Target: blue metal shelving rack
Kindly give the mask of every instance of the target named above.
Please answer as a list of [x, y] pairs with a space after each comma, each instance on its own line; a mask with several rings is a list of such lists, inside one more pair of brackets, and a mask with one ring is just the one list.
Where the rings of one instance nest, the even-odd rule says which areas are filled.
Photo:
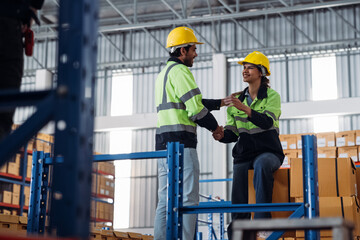
[[[316, 137], [308, 135], [306, 136], [302, 136], [303, 146], [303, 150], [304, 194], [304, 203], [281, 203], [259, 204], [231, 204], [231, 202], [208, 202], [200, 203], [199, 206], [182, 206], [182, 196], [178, 194], [181, 193], [174, 184], [168, 186], [168, 196], [175, 196], [176, 201], [170, 197], [168, 201], [168, 216], [171, 216], [171, 221], [167, 225], [167, 239], [178, 240], [176, 239], [181, 239], [182, 219], [182, 214], [216, 213], [243, 212], [295, 211], [289, 218], [299, 218], [305, 215], [306, 218], [313, 218], [318, 217], [318, 200], [317, 177], [317, 156]], [[179, 176], [180, 174], [175, 172], [168, 175], [168, 182], [172, 182], [178, 183], [179, 187], [182, 188], [182, 180]], [[305, 232], [305, 240], [316, 240], [320, 239], [319, 234], [317, 231], [310, 230]], [[285, 231], [280, 231], [278, 232], [274, 232], [266, 239], [271, 240], [278, 239]], [[175, 167], [173, 169], [180, 172], [182, 168], [176, 168], [177, 163], [175, 163]], [[171, 168], [170, 163], [168, 168]]]
[[[31, 203], [29, 208], [28, 227], [27, 229], [28, 233], [44, 233], [46, 213], [46, 194], [48, 190], [48, 176], [49, 166], [63, 163], [65, 158], [61, 157], [52, 158], [49, 154], [45, 154], [42, 152], [34, 152], [33, 159], [33, 168], [31, 186], [32, 191], [31, 196]], [[125, 154], [118, 154], [94, 155], [92, 161], [95, 162], [119, 160], [138, 159], [144, 159], [167, 158], [170, 163], [178, 162], [178, 159], [181, 158], [183, 151], [183, 146], [178, 143], [169, 143], [167, 150], [161, 151], [145, 152], [141, 152]], [[89, 227], [89, 222], [86, 222], [84, 227]], [[91, 180], [89, 185], [91, 187]], [[51, 205], [50, 209], [54, 207]]]
[[[202, 202], [197, 206], [182, 206], [182, 183], [183, 149], [183, 145], [178, 143], [169, 143], [166, 151], [142, 152], [125, 154], [105, 155], [93, 155], [94, 162], [133, 159], [133, 160], [140, 159], [163, 158], [168, 158], [168, 186], [167, 231], [167, 239], [182, 239], [182, 214], [212, 213], [249, 212], [280, 211], [295, 211], [289, 218], [299, 218], [305, 215], [306, 218], [314, 218], [318, 216], [317, 171], [316, 136], [303, 136], [304, 196], [304, 203], [281, 203], [259, 204], [232, 204], [228, 201], [214, 202]], [[42, 174], [45, 168], [52, 164], [56, 165], [64, 162], [64, 157], [51, 158], [40, 152], [33, 162], [35, 165], [33, 171], [33, 175], [37, 176], [37, 179], [32, 179], [32, 189], [34, 189], [34, 196], [31, 197], [31, 203], [28, 232], [43, 232], [45, 222], [40, 219], [45, 219], [46, 203], [43, 199], [46, 195], [44, 193], [47, 181]], [[320, 239], [317, 231], [306, 231], [306, 239], [316, 240]], [[278, 231], [269, 236], [268, 240], [278, 239], [285, 231]], [[85, 226], [88, 227], [88, 221]]]

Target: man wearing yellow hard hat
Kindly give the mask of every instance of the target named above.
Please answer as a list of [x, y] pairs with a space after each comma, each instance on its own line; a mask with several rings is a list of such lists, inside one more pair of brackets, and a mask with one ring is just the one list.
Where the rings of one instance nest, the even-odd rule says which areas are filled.
[[[227, 121], [223, 135], [219, 134], [213, 134], [214, 138], [224, 143], [236, 142], [232, 152], [233, 158], [233, 179], [231, 200], [233, 204], [248, 204], [248, 169], [254, 169], [254, 174], [253, 181], [256, 194], [256, 203], [272, 203], [273, 181], [273, 174], [282, 164], [284, 157], [283, 151], [279, 137], [279, 119], [281, 112], [281, 102], [280, 95], [274, 90], [270, 88], [268, 76], [271, 74], [269, 60], [264, 54], [258, 51], [255, 51], [246, 56], [244, 61], [237, 62], [243, 66], [242, 76], [244, 81], [249, 85], [241, 92], [224, 99], [225, 104], [230, 105], [227, 110]], [[232, 220], [250, 218], [250, 213], [232, 213]], [[271, 218], [270, 212], [256, 212], [253, 218]], [[230, 240], [231, 238], [231, 223], [228, 229], [228, 234]], [[266, 238], [269, 233], [262, 232], [260, 237]]]
[[[170, 57], [165, 68], [159, 74], [156, 80], [155, 87], [155, 99], [158, 116], [156, 134], [156, 150], [165, 150], [168, 142], [179, 142], [184, 144], [183, 195], [183, 202], [184, 206], [198, 205], [199, 201], [199, 163], [196, 149], [197, 141], [196, 132], [197, 124], [217, 134], [221, 134], [223, 131], [210, 111], [219, 109], [223, 104], [222, 99], [214, 100], [210, 100], [202, 99], [202, 95], [189, 68], [192, 67], [194, 60], [197, 56], [196, 49], [196, 45], [201, 44], [197, 39], [192, 29], [185, 27], [177, 27], [170, 32], [167, 39], [167, 45]], [[166, 240], [166, 215], [167, 193], [167, 171], [168, 167], [165, 159], [159, 159], [158, 162], [158, 205], [156, 211], [154, 231], [154, 236], [156, 240]], [[183, 217], [183, 228], [182, 237], [186, 240], [193, 240], [195, 235], [196, 215], [185, 214]]]

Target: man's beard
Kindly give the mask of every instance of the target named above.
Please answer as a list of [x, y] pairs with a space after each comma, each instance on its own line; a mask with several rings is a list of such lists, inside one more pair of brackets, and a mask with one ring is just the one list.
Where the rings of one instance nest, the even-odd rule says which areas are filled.
[[184, 61], [184, 65], [186, 65], [188, 67], [192, 67], [193, 65], [192, 59], [188, 58], [185, 58]]

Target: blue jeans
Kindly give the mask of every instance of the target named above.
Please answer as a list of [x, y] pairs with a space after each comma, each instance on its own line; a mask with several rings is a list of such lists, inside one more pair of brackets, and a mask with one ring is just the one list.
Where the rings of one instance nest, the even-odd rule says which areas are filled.
[[[184, 159], [183, 182], [183, 206], [193, 206], [199, 204], [199, 174], [200, 174], [198, 157], [197, 154], [196, 149], [190, 148], [184, 148]], [[158, 203], [155, 216], [154, 235], [155, 240], [166, 240], [166, 216], [167, 194], [167, 176], [168, 166], [165, 159], [158, 159]], [[183, 225], [182, 238], [185, 240], [193, 240], [195, 235], [196, 217], [198, 216], [195, 214], [183, 214]]]
[[[255, 190], [256, 196], [256, 203], [272, 203], [273, 183], [274, 181], [273, 174], [281, 165], [279, 158], [273, 153], [266, 152], [259, 155], [252, 161], [234, 164], [233, 169], [233, 177], [232, 194], [231, 198], [232, 204], [248, 204], [248, 169], [254, 169], [254, 173], [253, 182]], [[251, 215], [248, 213], [231, 213], [232, 221], [239, 219], [249, 219]], [[271, 212], [256, 212], [253, 218], [271, 218]], [[230, 240], [231, 238], [231, 223], [228, 228], [228, 234]]]

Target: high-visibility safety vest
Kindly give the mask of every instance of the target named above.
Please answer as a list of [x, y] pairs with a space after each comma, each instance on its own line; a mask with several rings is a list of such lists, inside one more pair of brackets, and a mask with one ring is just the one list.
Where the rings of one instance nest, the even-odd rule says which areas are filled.
[[233, 150], [234, 163], [240, 162], [249, 161], [258, 155], [265, 152], [271, 152], [277, 155], [282, 163], [284, 157], [283, 152], [279, 138], [279, 118], [281, 114], [281, 102], [280, 95], [273, 89], [261, 86], [257, 96], [249, 106], [245, 94], [246, 88], [241, 94], [237, 96], [242, 103], [252, 109], [251, 118], [244, 112], [239, 110], [233, 106], [227, 108], [227, 122], [225, 128], [225, 137], [220, 141], [225, 142], [237, 142]]
[[157, 122], [156, 137], [156, 150], [161, 150], [166, 149], [166, 143], [172, 141], [179, 141], [185, 145], [185, 147], [191, 147], [196, 148], [197, 141], [196, 136], [196, 128], [197, 124], [193, 121], [199, 120], [208, 114], [208, 110], [202, 103], [202, 96], [193, 76], [188, 67], [175, 61], [168, 61], [166, 66], [159, 74], [156, 80], [155, 87], [155, 100], [158, 118]]

